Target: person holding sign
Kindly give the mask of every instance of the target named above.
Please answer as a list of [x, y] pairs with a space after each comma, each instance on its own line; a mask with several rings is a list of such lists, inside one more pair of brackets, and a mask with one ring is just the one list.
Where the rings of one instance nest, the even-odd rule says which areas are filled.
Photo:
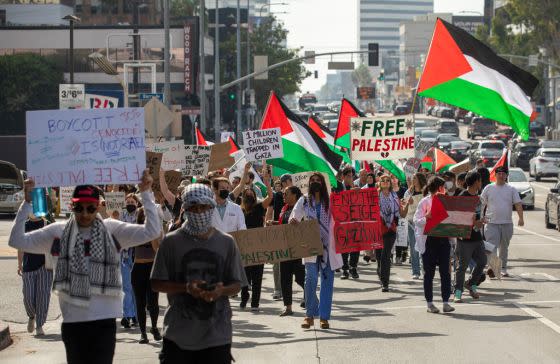
[[441, 282], [441, 291], [443, 303], [443, 310], [446, 314], [455, 310], [449, 303], [449, 298], [451, 294], [451, 276], [449, 266], [449, 261], [451, 245], [449, 239], [445, 237], [425, 236], [424, 231], [427, 221], [431, 216], [432, 200], [436, 194], [446, 194], [445, 185], [445, 180], [437, 176], [433, 176], [429, 180], [424, 192], [425, 196], [419, 203], [414, 217], [414, 221], [416, 232], [416, 250], [421, 254], [424, 271], [424, 293], [427, 304], [427, 311], [430, 313], [440, 313], [439, 309], [433, 304], [433, 282], [436, 266], [439, 266], [439, 271]]
[[100, 196], [98, 188], [91, 185], [82, 185], [75, 188], [73, 195], [73, 213], [68, 221], [54, 223], [26, 234], [24, 230], [25, 221], [32, 210], [31, 193], [34, 187], [34, 180], [27, 180], [24, 187], [25, 200], [16, 216], [8, 244], [16, 249], [35, 254], [51, 254], [58, 258], [55, 268], [53, 290], [58, 293], [63, 322], [61, 332], [66, 351], [67, 363], [76, 364], [89, 362], [107, 364], [112, 363], [116, 341], [116, 318], [122, 315], [122, 288], [119, 250], [143, 244], [159, 237], [161, 229], [151, 189], [153, 180], [146, 169], [138, 186], [143, 200], [146, 214], [145, 225], [131, 224], [112, 219], [102, 220], [98, 214]]
[[[309, 190], [307, 196], [302, 196], [295, 205], [288, 221], [295, 224], [304, 219], [315, 219], [319, 222], [321, 241], [323, 245], [323, 255], [304, 259], [306, 272], [305, 281], [305, 292], [306, 316], [301, 327], [307, 329], [314, 325], [314, 317], [319, 315], [321, 328], [326, 329], [330, 328], [329, 321], [331, 312], [334, 280], [334, 271], [342, 266], [342, 256], [336, 252], [332, 234], [331, 218], [329, 207], [329, 197], [324, 176], [320, 173], [313, 173], [309, 179]], [[318, 301], [316, 293], [319, 275], [321, 276], [320, 297]]]

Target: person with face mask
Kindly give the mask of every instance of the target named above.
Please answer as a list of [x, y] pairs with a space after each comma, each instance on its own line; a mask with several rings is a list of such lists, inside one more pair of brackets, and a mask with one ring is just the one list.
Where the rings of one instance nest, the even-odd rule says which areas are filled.
[[166, 311], [163, 325], [163, 345], [159, 357], [161, 363], [205, 363], [210, 362], [220, 364], [231, 363], [232, 323], [232, 313], [229, 298], [239, 293], [241, 286], [246, 285], [246, 279], [239, 251], [233, 238], [212, 225], [216, 203], [211, 189], [201, 184], [195, 183], [186, 187], [182, 197], [185, 222], [182, 227], [166, 235], [162, 241], [155, 258], [151, 279], [152, 288], [156, 291], [167, 294], [169, 305]]
[[[272, 189], [270, 183], [270, 179], [266, 173], [262, 178], [267, 188], [267, 197], [262, 202], [258, 202], [254, 191], [248, 187], [241, 193], [242, 201], [241, 206], [245, 219], [245, 223], [248, 229], [263, 227], [266, 210], [269, 206], [272, 200]], [[245, 267], [245, 272], [248, 282], [251, 286], [251, 311], [257, 312], [259, 308], [262, 280], [264, 268], [264, 264], [259, 264]], [[240, 306], [243, 310], [246, 306], [250, 296], [248, 287], [243, 287], [241, 293], [241, 299]]]
[[213, 179], [212, 183], [212, 187], [214, 191], [216, 204], [216, 208], [212, 209], [213, 213], [212, 221], [212, 225], [216, 228], [226, 233], [246, 229], [245, 217], [240, 206], [231, 201], [229, 197], [230, 191], [230, 183], [228, 179], [223, 177]]
[[10, 236], [9, 245], [16, 249], [35, 254], [49, 254], [57, 257], [54, 273], [53, 291], [57, 292], [63, 320], [61, 331], [62, 340], [65, 346], [67, 362], [71, 364], [91, 363], [112, 364], [116, 342], [116, 318], [122, 315], [122, 289], [120, 257], [119, 250], [143, 244], [159, 237], [161, 229], [151, 189], [153, 180], [146, 169], [138, 186], [142, 197], [146, 214], [146, 221], [144, 225], [124, 223], [115, 219], [102, 220], [98, 213], [100, 208], [100, 193], [97, 187], [89, 185], [76, 186], [72, 199], [73, 212], [68, 221], [54, 223], [29, 233], [25, 233], [25, 220], [32, 211], [31, 194], [35, 182], [27, 180], [24, 186], [25, 200], [17, 214]]
[[454, 196], [459, 196], [463, 191], [464, 190], [456, 186], [456, 174], [450, 171], [445, 171], [442, 176], [445, 181], [445, 185], [444, 185], [446, 192], [447, 195]]
[[[324, 176], [320, 173], [313, 173], [309, 179], [309, 191], [307, 196], [303, 196], [299, 199], [291, 212], [289, 222], [295, 224], [304, 219], [315, 219], [319, 222], [321, 240], [323, 247], [323, 254], [316, 257], [309, 257], [304, 259], [305, 267], [305, 295], [306, 316], [301, 327], [307, 329], [314, 325], [314, 317], [319, 316], [321, 329], [326, 329], [330, 327], [329, 321], [331, 313], [334, 279], [334, 271], [340, 268], [343, 264], [341, 255], [336, 253], [335, 243], [332, 234], [332, 221], [329, 208], [329, 197]], [[321, 280], [320, 291], [320, 298], [318, 301], [316, 293], [319, 276]]]

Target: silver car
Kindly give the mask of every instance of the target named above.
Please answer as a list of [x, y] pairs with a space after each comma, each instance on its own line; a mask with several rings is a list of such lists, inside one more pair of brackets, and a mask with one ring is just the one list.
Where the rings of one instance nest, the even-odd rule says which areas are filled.
[[24, 199], [23, 184], [23, 176], [19, 169], [12, 163], [5, 161], [0, 161], [0, 213], [16, 213]]
[[522, 202], [523, 208], [529, 210], [533, 210], [535, 206], [535, 193], [534, 189], [531, 185], [525, 174], [521, 168], [509, 168], [508, 184], [515, 188], [520, 195]]

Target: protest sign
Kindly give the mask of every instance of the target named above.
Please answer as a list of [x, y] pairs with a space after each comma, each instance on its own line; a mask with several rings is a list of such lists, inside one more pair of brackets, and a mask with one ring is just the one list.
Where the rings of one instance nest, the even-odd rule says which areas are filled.
[[181, 169], [185, 168], [186, 163], [185, 160], [185, 154], [184, 141], [180, 140], [178, 141], [168, 141], [149, 144], [146, 146], [147, 151], [155, 152], [159, 153], [163, 153], [163, 157], [161, 166], [165, 171]]
[[[292, 174], [292, 181], [293, 185], [298, 187], [304, 195], [308, 195], [309, 183], [309, 177], [316, 172], [299, 172], [301, 173]], [[327, 189], [329, 194], [331, 193], [331, 187], [329, 178], [327, 174], [321, 172], [321, 173], [325, 179]]]
[[125, 205], [125, 192], [105, 192], [105, 202], [107, 214], [110, 216], [113, 216], [113, 214], [116, 210], [120, 214], [123, 209], [124, 209]]
[[476, 208], [479, 202], [479, 196], [466, 197], [464, 196], [451, 196], [436, 194], [432, 200], [431, 217], [427, 219], [426, 224], [424, 229], [424, 233], [429, 236], [446, 237], [469, 238], [471, 234]]
[[185, 145], [185, 156], [186, 166], [184, 170], [183, 169], [183, 174], [189, 176], [202, 176], [206, 177], [208, 171], [210, 159], [211, 151], [211, 146]]
[[381, 223], [378, 192], [374, 187], [369, 189], [351, 190], [332, 193], [330, 201], [330, 209], [334, 222], [334, 235], [337, 253], [345, 253], [366, 250], [379, 249], [383, 248], [383, 243], [381, 231]]
[[407, 177], [411, 177], [415, 173], [417, 172], [421, 164], [421, 160], [425, 157], [434, 144], [434, 142], [427, 142], [416, 138], [415, 143], [415, 157], [407, 159], [403, 169]]
[[351, 118], [351, 158], [354, 160], [373, 160], [409, 158], [414, 157], [414, 122], [412, 117], [408, 115], [403, 116], [391, 117]]
[[155, 183], [155, 179], [159, 179], [159, 172], [161, 167], [162, 159], [162, 153], [151, 152], [147, 151], [149, 152], [146, 152], [146, 169], [148, 169], [150, 174], [153, 178]]
[[213, 171], [218, 170], [224, 168], [229, 168], [234, 164], [235, 160], [229, 153], [231, 146], [229, 142], [225, 142], [223, 143], [215, 144], [211, 146], [211, 152], [209, 166], [208, 170]]
[[144, 118], [142, 108], [117, 108], [113, 109], [84, 109], [28, 111], [26, 117], [27, 168], [29, 177], [33, 178], [37, 187], [70, 186], [89, 184], [101, 185], [135, 183], [139, 182], [145, 166]]
[[221, 142], [225, 142], [229, 140], [230, 137], [234, 139], [235, 139], [235, 134], [234, 132], [226, 131], [222, 131], [220, 136], [220, 140]]
[[72, 212], [72, 203], [71, 198], [72, 198], [75, 187], [73, 186], [69, 186], [65, 187], [61, 187], [59, 195], [60, 197], [60, 212], [63, 214], [68, 214]]
[[248, 266], [267, 263], [273, 264], [284, 261], [314, 256], [322, 254], [323, 248], [320, 238], [319, 226], [316, 220], [309, 220], [294, 224], [288, 224], [236, 231], [230, 233], [236, 241], [240, 252], [242, 261], [244, 266]]
[[272, 128], [270, 129], [245, 131], [243, 134], [243, 142], [244, 140], [243, 149], [245, 150], [248, 161], [254, 161], [278, 158], [284, 157], [281, 137], [280, 128]]
[[[236, 177], [242, 178], [244, 171], [245, 166], [248, 162], [244, 150], [241, 149], [233, 153], [232, 156], [236, 162], [229, 168], [229, 178], [231, 182]], [[264, 184], [258, 173], [256, 171], [252, 165], [249, 171], [253, 173], [255, 177], [253, 183], [256, 185], [264, 185]]]
[[178, 171], [166, 171], [165, 174], [165, 180], [169, 190], [171, 192], [174, 194], [177, 193], [177, 189], [180, 184], [182, 180], [182, 173]]

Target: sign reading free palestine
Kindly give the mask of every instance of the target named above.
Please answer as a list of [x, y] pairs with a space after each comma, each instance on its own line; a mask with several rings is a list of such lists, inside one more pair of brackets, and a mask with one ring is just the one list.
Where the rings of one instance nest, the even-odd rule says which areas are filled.
[[405, 116], [351, 118], [351, 156], [352, 160], [369, 161], [374, 160], [389, 159], [393, 160], [402, 158], [407, 159], [415, 156], [414, 129], [414, 122], [412, 116], [404, 115]]

